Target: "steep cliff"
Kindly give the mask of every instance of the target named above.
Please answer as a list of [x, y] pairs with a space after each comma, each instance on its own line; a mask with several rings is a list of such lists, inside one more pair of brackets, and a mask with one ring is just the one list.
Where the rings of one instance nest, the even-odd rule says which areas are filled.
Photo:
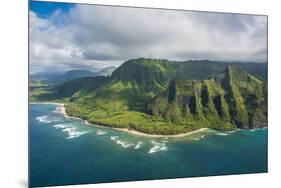
[[188, 122], [199, 122], [204, 126], [219, 129], [225, 129], [233, 127], [241, 128], [245, 129], [266, 126], [267, 124], [267, 110], [266, 85], [260, 80], [248, 73], [233, 66], [229, 65], [223, 72], [216, 74], [213, 78], [204, 80], [190, 80], [174, 79], [170, 81], [169, 86], [165, 91], [156, 96], [152, 103], [149, 105], [150, 111], [153, 116], [159, 116], [167, 120], [175, 123]]

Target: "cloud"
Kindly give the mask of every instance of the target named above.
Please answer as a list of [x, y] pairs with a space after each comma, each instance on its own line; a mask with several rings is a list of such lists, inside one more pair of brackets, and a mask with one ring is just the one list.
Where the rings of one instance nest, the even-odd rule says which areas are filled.
[[96, 70], [108, 66], [115, 65], [119, 65], [126, 60], [139, 57], [162, 58], [175, 60], [204, 59], [227, 61], [244, 61], [267, 62], [267, 18], [263, 16], [199, 12], [183, 11], [177, 11], [154, 9], [147, 9], [116, 7], [89, 5], [78, 5], [66, 12], [55, 11], [51, 16], [46, 19], [38, 17], [34, 12], [30, 11], [30, 58], [31, 72], [37, 72], [58, 67], [62, 71], [80, 67]]

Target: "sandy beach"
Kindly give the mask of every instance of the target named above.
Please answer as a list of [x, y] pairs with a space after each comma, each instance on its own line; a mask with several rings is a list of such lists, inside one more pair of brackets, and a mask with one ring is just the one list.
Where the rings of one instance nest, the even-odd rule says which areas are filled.
[[69, 116], [67, 115], [64, 104], [63, 103], [49, 102], [30, 102], [30, 104], [54, 104], [59, 106], [58, 112], [63, 114], [66, 118], [77, 119], [84, 121], [86, 125], [99, 127], [112, 129], [120, 131], [123, 131], [134, 135], [147, 137], [156, 138], [175, 138], [188, 136], [197, 133], [202, 132], [208, 130], [208, 128], [201, 128], [194, 131], [192, 131], [185, 133], [173, 135], [166, 135], [150, 134], [137, 131], [132, 129], [126, 128], [117, 128], [101, 125], [93, 124], [89, 122], [88, 121], [77, 117]]
[[132, 129], [124, 128], [113, 128], [113, 129], [127, 132], [131, 134], [138, 135], [138, 136], [142, 136], [154, 138], [166, 138], [164, 137], [171, 138], [175, 138], [188, 136], [196, 133], [202, 132], [208, 130], [208, 128], [201, 128], [197, 130], [188, 132], [186, 133], [179, 134], [173, 135], [163, 135], [149, 134], [137, 131]]

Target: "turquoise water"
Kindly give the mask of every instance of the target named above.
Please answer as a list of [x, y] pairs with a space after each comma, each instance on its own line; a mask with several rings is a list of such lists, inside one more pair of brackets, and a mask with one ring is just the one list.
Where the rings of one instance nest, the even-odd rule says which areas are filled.
[[209, 130], [202, 133], [198, 133], [182, 138], [148, 138], [132, 135], [128, 133], [105, 128], [86, 125], [83, 120], [65, 118], [62, 114], [58, 112], [56, 105], [46, 104], [30, 104], [30, 123], [29, 127], [30, 145], [30, 187], [96, 183], [130, 181], [153, 179], [174, 178], [204, 176], [250, 173], [256, 173], [267, 172], [267, 129], [263, 129], [251, 131], [245, 130], [233, 132], [218, 132]]

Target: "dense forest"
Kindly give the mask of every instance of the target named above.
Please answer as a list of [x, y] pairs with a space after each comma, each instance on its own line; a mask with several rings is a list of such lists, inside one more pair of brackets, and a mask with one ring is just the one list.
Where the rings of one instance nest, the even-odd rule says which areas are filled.
[[210, 128], [224, 130], [229, 130], [237, 128], [248, 129], [267, 126], [267, 63], [258, 63], [221, 62], [204, 60], [200, 61], [173, 61], [141, 58], [126, 61], [109, 75], [104, 76], [100, 75], [87, 75], [73, 79], [69, 78], [62, 83], [54, 84], [30, 78], [30, 101], [53, 101], [65, 103], [66, 111], [69, 115], [79, 117], [93, 123], [112, 127], [127, 128], [151, 134], [162, 134], [166, 135], [183, 133], [205, 127]]

